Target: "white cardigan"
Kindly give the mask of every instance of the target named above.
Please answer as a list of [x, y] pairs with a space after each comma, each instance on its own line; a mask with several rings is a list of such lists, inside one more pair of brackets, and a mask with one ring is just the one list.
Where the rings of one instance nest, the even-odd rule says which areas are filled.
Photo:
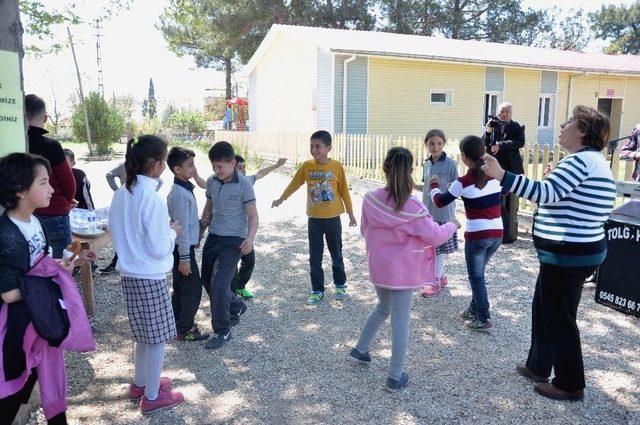
[[116, 268], [122, 276], [146, 279], [165, 279], [167, 274], [173, 267], [173, 253], [176, 236], [175, 231], [170, 226], [168, 211], [165, 201], [156, 192], [158, 181], [143, 175], [137, 175], [137, 182], [132, 188], [132, 194], [124, 185], [115, 192], [111, 205], [109, 216], [109, 227], [111, 236], [118, 258]]

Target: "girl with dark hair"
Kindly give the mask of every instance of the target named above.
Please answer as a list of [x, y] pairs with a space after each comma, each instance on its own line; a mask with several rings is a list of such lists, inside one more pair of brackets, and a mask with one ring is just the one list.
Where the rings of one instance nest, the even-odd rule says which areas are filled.
[[401, 147], [394, 147], [388, 153], [383, 167], [387, 182], [386, 187], [366, 194], [362, 208], [361, 231], [365, 239], [370, 278], [377, 291], [378, 304], [369, 315], [356, 346], [350, 353], [351, 357], [361, 362], [370, 363], [369, 348], [380, 326], [390, 315], [392, 330], [392, 353], [391, 366], [386, 385], [389, 391], [398, 391], [408, 384], [408, 375], [403, 371], [408, 345], [410, 312], [413, 292], [435, 281], [435, 246], [440, 245], [454, 234], [459, 224], [453, 222], [440, 225], [433, 221], [424, 204], [411, 196], [414, 185], [411, 175], [413, 170], [413, 156], [409, 150]]
[[181, 392], [172, 392], [170, 379], [161, 376], [166, 342], [176, 337], [175, 321], [169, 294], [166, 274], [172, 270], [175, 239], [183, 231], [179, 223], [170, 223], [166, 202], [157, 194], [158, 179], [166, 167], [167, 143], [157, 136], [145, 135], [128, 141], [125, 161], [126, 177], [125, 184], [115, 193], [110, 209], [109, 226], [114, 246], [118, 256], [117, 269], [121, 275], [123, 293], [129, 320], [135, 342], [135, 377], [129, 388], [129, 396], [132, 401], [140, 400], [140, 408], [143, 414], [149, 414], [178, 405], [185, 400]]
[[7, 210], [0, 217], [0, 365], [0, 423], [12, 423], [21, 405], [27, 403], [37, 380], [40, 388], [40, 401], [48, 424], [66, 424], [66, 380], [63, 350], [92, 351], [95, 347], [89, 322], [75, 282], [70, 274], [75, 265], [96, 259], [95, 254], [87, 250], [82, 250], [73, 262], [72, 258], [52, 260], [46, 231], [34, 213], [36, 209], [48, 207], [54, 192], [49, 180], [50, 164], [44, 157], [15, 152], [0, 160], [0, 205]]
[[465, 234], [465, 256], [468, 274], [472, 292], [472, 297], [469, 307], [461, 313], [461, 317], [468, 322], [468, 328], [475, 330], [488, 330], [493, 326], [489, 319], [489, 303], [485, 280], [485, 269], [488, 262], [501, 244], [503, 233], [500, 205], [501, 188], [499, 182], [488, 177], [481, 168], [483, 163], [482, 158], [485, 153], [484, 141], [478, 136], [465, 136], [460, 143], [460, 150], [463, 162], [469, 169], [468, 173], [454, 181], [446, 192], [442, 193], [439, 187], [439, 180], [437, 176], [430, 178], [431, 197], [436, 206], [441, 208], [453, 202], [456, 198], [461, 197], [464, 203], [467, 222]]

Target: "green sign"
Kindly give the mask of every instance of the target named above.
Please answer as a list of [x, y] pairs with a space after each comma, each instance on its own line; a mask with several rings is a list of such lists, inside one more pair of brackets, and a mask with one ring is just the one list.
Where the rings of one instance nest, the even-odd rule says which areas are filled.
[[23, 94], [21, 90], [19, 54], [15, 52], [5, 51], [0, 51], [0, 157], [13, 152], [24, 152], [26, 147], [24, 127], [24, 119]]

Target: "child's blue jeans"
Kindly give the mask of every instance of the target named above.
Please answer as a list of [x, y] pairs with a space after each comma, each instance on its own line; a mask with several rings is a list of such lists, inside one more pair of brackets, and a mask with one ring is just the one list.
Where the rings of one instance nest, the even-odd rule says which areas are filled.
[[472, 298], [469, 308], [481, 322], [485, 322], [490, 318], [489, 309], [490, 307], [486, 288], [485, 275], [485, 268], [490, 259], [497, 250], [501, 244], [502, 238], [489, 238], [483, 239], [465, 241], [465, 257], [467, 266], [468, 276], [472, 292]]

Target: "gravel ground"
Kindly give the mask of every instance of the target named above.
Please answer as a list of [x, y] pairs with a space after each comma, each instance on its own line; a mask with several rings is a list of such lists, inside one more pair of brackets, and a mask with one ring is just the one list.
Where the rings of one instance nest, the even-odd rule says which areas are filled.
[[[368, 367], [349, 363], [347, 353], [355, 343], [365, 318], [376, 302], [374, 289], [368, 281], [363, 241], [357, 229], [345, 228], [343, 238], [349, 297], [344, 303], [332, 300], [333, 288], [329, 286], [324, 302], [316, 308], [304, 306], [309, 283], [306, 223], [303, 192], [299, 191], [279, 209], [270, 209], [271, 200], [278, 197], [288, 178], [285, 174], [270, 175], [256, 184], [261, 224], [256, 243], [257, 265], [249, 288], [257, 294], [234, 332], [234, 339], [221, 350], [207, 351], [201, 343], [168, 343], [164, 374], [172, 378], [175, 388], [183, 392], [187, 401], [178, 408], [145, 418], [124, 398], [132, 372], [133, 345], [117, 276], [96, 276], [95, 354], [67, 354], [69, 389], [69, 417], [72, 423], [111, 424], [190, 424], [213, 423], [235, 424], [380, 423], [408, 424], [427, 423], [640, 423], [640, 360], [638, 344], [640, 329], [638, 320], [594, 303], [594, 286], [586, 286], [579, 314], [585, 360], [587, 387], [584, 402], [553, 402], [536, 395], [530, 382], [514, 373], [515, 364], [526, 358], [530, 334], [530, 307], [538, 265], [530, 238], [524, 236], [513, 245], [501, 247], [488, 266], [487, 281], [495, 329], [489, 334], [467, 331], [457, 314], [468, 305], [470, 294], [462, 251], [449, 256], [447, 268], [450, 284], [435, 301], [414, 297], [409, 352], [406, 368], [411, 380], [406, 391], [392, 395], [383, 390], [391, 353], [389, 324], [384, 325], [372, 349], [373, 361]], [[83, 165], [94, 185], [94, 197], [99, 205], [108, 203], [110, 196], [102, 175], [115, 162]], [[197, 321], [201, 329], [210, 330], [209, 304], [205, 293]], [[366, 185], [356, 183], [353, 197], [358, 215]], [[102, 267], [112, 258], [110, 249], [99, 252]], [[44, 423], [41, 412], [33, 414], [31, 424]], [[202, 175], [209, 171], [202, 154], [199, 160]], [[325, 276], [330, 277], [330, 258], [325, 254]], [[199, 192], [201, 208], [204, 202], [203, 191]], [[166, 174], [164, 192], [171, 178]]]

